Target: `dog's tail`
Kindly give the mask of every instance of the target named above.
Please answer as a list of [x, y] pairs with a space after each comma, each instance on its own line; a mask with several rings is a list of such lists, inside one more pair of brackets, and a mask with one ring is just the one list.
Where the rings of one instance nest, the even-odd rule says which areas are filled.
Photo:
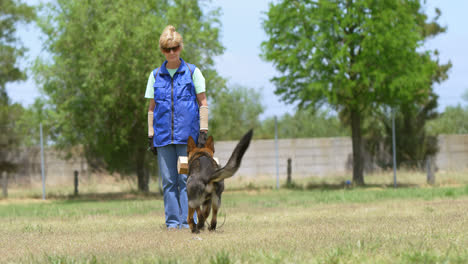
[[212, 177], [210, 182], [218, 182], [225, 179], [233, 176], [240, 166], [242, 158], [248, 148], [253, 135], [253, 130], [251, 129], [244, 135], [237, 145], [227, 163], [223, 168], [219, 169], [213, 173]]

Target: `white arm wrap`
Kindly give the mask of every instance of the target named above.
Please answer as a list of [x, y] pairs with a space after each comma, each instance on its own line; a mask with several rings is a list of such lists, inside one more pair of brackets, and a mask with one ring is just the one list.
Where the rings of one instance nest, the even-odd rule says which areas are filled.
[[152, 137], [154, 136], [153, 121], [153, 112], [151, 111], [152, 112], [148, 112], [148, 137]]
[[208, 130], [208, 120], [209, 110], [208, 106], [200, 106], [199, 110], [200, 118], [200, 130]]

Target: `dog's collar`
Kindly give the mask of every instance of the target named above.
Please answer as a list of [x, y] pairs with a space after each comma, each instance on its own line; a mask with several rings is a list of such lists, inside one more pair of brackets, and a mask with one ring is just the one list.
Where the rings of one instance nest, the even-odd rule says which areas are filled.
[[190, 172], [192, 161], [198, 159], [203, 156], [208, 157], [211, 161], [213, 163], [217, 166], [217, 163], [213, 158], [209, 152], [204, 151], [200, 151], [198, 152], [197, 152], [192, 156], [189, 158], [188, 163], [188, 177], [190, 176]]
[[203, 156], [206, 156], [212, 159], [212, 158], [209, 152], [203, 151], [200, 151], [196, 152], [193, 156], [192, 155], [188, 161], [189, 164], [194, 160], [199, 158]]

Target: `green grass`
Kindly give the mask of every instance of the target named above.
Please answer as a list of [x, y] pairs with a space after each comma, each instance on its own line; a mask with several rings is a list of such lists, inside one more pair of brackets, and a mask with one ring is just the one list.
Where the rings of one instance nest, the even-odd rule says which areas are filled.
[[129, 201], [125, 200], [105, 201], [76, 201], [72, 200], [68, 201], [62, 201], [57, 201], [29, 204], [14, 204], [0, 205], [0, 218], [50, 218], [54, 217], [71, 218], [75, 218], [104, 215], [111, 216], [116, 216], [147, 215], [154, 211], [163, 211], [163, 204], [157, 200], [141, 200]]
[[[237, 207], [268, 208], [308, 207], [310, 203], [319, 204], [352, 203], [368, 203], [387, 200], [410, 199], [430, 200], [448, 198], [455, 199], [468, 195], [468, 185], [460, 187], [418, 188], [401, 188], [393, 189], [389, 188], [377, 189], [359, 188], [335, 190], [282, 190], [278, 191], [274, 190], [262, 189], [248, 192], [240, 191], [224, 193], [223, 206]], [[46, 218], [55, 217], [74, 218], [104, 215], [115, 216], [147, 215], [157, 211], [163, 211], [162, 197], [155, 196], [151, 200], [141, 196], [145, 199], [125, 200], [100, 200], [79, 198], [67, 200], [51, 200], [53, 202], [0, 205], [0, 218]]]
[[343, 188], [338, 184], [327, 184], [323, 190], [307, 183], [296, 184], [293, 189], [274, 190], [264, 186], [259, 187], [250, 183], [247, 188], [232, 187], [225, 192], [218, 224], [219, 230], [215, 232], [205, 231], [195, 235], [186, 230], [168, 231], [164, 228], [164, 210], [162, 198], [158, 195], [144, 195], [136, 193], [100, 194], [84, 194], [78, 197], [59, 195], [46, 201], [31, 199], [0, 200], [0, 262], [23, 263], [262, 263], [468, 263], [468, 185], [405, 187], [395, 189], [376, 184], [365, 188]]
[[330, 190], [320, 190], [306, 191], [297, 189], [286, 191], [287, 190], [266, 192], [258, 196], [256, 191], [248, 195], [242, 192], [232, 194], [233, 197], [224, 202], [225, 205], [241, 207], [245, 206], [262, 209], [263, 208], [281, 208], [298, 207], [309, 208], [311, 203], [316, 204], [335, 204], [358, 203], [372, 203], [380, 201], [393, 200], [429, 200], [450, 198], [453, 199], [468, 196], [468, 185], [461, 187], [418, 188], [378, 189], [358, 188], [352, 189]]

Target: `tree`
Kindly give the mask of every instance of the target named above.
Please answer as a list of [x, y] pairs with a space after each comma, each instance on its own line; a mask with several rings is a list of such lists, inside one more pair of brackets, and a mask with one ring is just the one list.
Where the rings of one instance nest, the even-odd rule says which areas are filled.
[[[278, 138], [302, 138], [325, 137], [334, 137], [349, 136], [349, 131], [342, 125], [337, 117], [324, 110], [312, 111], [309, 109], [298, 109], [293, 115], [287, 114], [287, 113], [277, 119], [278, 132]], [[275, 123], [274, 118], [271, 117], [264, 120], [260, 130], [256, 134], [257, 138], [270, 139], [274, 138], [275, 130]]]
[[216, 101], [212, 103], [210, 123], [210, 134], [217, 140], [238, 140], [245, 134], [248, 129], [260, 127], [259, 115], [264, 112], [264, 106], [260, 103], [261, 99], [260, 92], [254, 89], [238, 85], [233, 85], [232, 87], [220, 93]]
[[299, 107], [310, 107], [316, 109], [325, 103], [344, 116], [348, 116], [351, 129], [353, 156], [353, 182], [358, 185], [364, 185], [362, 147], [362, 123], [365, 118], [365, 113], [381, 105], [395, 106], [405, 102], [420, 101], [428, 97], [430, 92], [428, 84], [434, 71], [434, 65], [430, 63], [430, 52], [426, 51], [423, 56], [417, 51], [421, 49], [423, 37], [418, 23], [423, 17], [419, 1], [414, 0], [382, 1], [360, 0], [350, 0], [288, 1], [284, 0], [270, 6], [263, 26], [269, 39], [262, 43], [262, 56], [273, 63], [281, 75], [272, 79], [276, 86], [276, 92], [285, 102], [299, 102]]
[[[429, 132], [437, 135], [442, 134], [468, 134], [468, 123], [465, 121], [468, 120], [468, 106], [464, 107], [459, 105], [455, 106], [449, 106], [445, 108], [443, 113], [436, 119], [431, 121], [426, 128]], [[462, 97], [468, 103], [468, 90], [466, 90]]]
[[468, 120], [468, 107], [463, 108], [463, 107], [459, 105], [457, 106], [449, 106], [445, 108], [443, 113], [436, 119], [429, 122], [426, 130], [430, 133], [438, 135], [441, 134], [468, 134], [468, 124], [466, 120]]
[[25, 135], [22, 139], [21, 145], [28, 147], [35, 146], [39, 146], [40, 142], [40, 135], [38, 132], [41, 123], [42, 124], [44, 140], [44, 144], [55, 141], [54, 135], [51, 131], [51, 125], [53, 125], [55, 118], [55, 112], [49, 109], [46, 100], [42, 98], [36, 98], [34, 103], [25, 108], [22, 114], [18, 119], [16, 123], [16, 127], [20, 134]]
[[26, 79], [26, 75], [22, 70], [18, 68], [17, 60], [23, 56], [26, 50], [19, 42], [15, 35], [17, 23], [22, 22], [29, 22], [36, 16], [33, 8], [19, 1], [11, 0], [1, 0], [0, 19], [0, 92], [5, 94], [5, 87], [6, 83], [11, 82], [18, 81]]
[[[402, 104], [395, 112], [396, 155], [397, 167], [404, 165], [411, 168], [418, 168], [423, 169], [427, 158], [435, 155], [438, 151], [436, 134], [430, 132], [425, 129], [426, 123], [438, 117], [437, 108], [437, 102], [438, 96], [432, 93], [426, 102], [418, 103], [408, 103]], [[391, 168], [393, 163], [392, 154], [393, 154], [392, 137], [392, 110], [388, 107], [382, 107], [374, 112], [364, 126], [365, 142], [365, 147], [371, 154], [373, 159], [380, 167], [387, 168]]]
[[18, 131], [16, 123], [20, 118], [24, 110], [22, 106], [18, 103], [12, 104], [9, 101], [9, 99], [6, 93], [0, 93], [0, 122], [1, 120], [0, 129], [0, 176], [2, 176], [3, 172], [12, 172], [16, 170], [17, 166], [17, 162], [14, 158], [17, 150], [21, 143], [23, 137], [21, 133]]
[[[415, 168], [424, 168], [426, 159], [431, 156], [435, 155], [437, 151], [437, 134], [424, 128], [429, 121], [438, 118], [437, 107], [438, 96], [433, 92], [433, 83], [440, 83], [448, 78], [448, 71], [452, 65], [450, 61], [445, 64], [441, 64], [437, 56], [439, 51], [435, 50], [434, 57], [431, 62], [435, 68], [431, 81], [427, 88], [431, 91], [429, 97], [422, 101], [410, 102], [404, 102], [394, 111], [395, 115], [396, 145], [396, 153], [397, 167], [401, 164]], [[382, 106], [371, 112], [370, 120], [365, 126], [366, 148], [372, 153], [377, 163], [384, 167], [389, 167], [393, 164], [392, 157], [393, 148], [392, 145], [392, 110], [387, 106]], [[438, 35], [445, 32], [447, 28], [442, 26], [437, 22], [441, 15], [441, 11], [435, 8], [436, 15], [431, 21], [427, 21], [428, 17], [422, 14], [418, 23], [421, 29], [421, 33], [425, 41]], [[375, 125], [381, 122], [383, 126]], [[424, 52], [421, 56], [425, 56]]]
[[164, 59], [158, 48], [159, 35], [166, 25], [173, 24], [184, 38], [184, 51], [181, 55], [185, 60], [198, 65], [206, 78], [209, 96], [217, 94], [224, 86], [224, 80], [218, 76], [214, 68], [213, 57], [222, 53], [224, 48], [220, 45], [218, 9], [205, 13], [201, 10], [198, 1], [182, 0], [169, 1], [165, 0], [139, 0], [135, 1], [117, 0], [76, 1], [58, 0], [54, 3], [46, 5], [43, 10], [39, 25], [47, 37], [46, 47], [52, 59], [38, 61], [34, 69], [52, 108], [56, 112], [53, 127], [57, 146], [63, 149], [69, 149], [73, 146], [82, 145], [88, 160], [99, 167], [103, 167], [111, 172], [118, 172], [124, 175], [135, 173], [138, 179], [138, 190], [148, 191], [148, 163], [157, 161], [146, 152], [147, 134], [147, 100], [144, 96], [148, 76], [153, 69], [161, 65]]
[[18, 66], [18, 60], [23, 57], [26, 50], [15, 36], [16, 28], [17, 24], [21, 22], [29, 22], [35, 17], [35, 12], [33, 8], [19, 1], [7, 0], [2, 0], [0, 3], [1, 6], [0, 11], [0, 175], [5, 171], [13, 171], [16, 166], [11, 158], [12, 151], [16, 150], [21, 142], [21, 134], [17, 133], [16, 124], [22, 113], [23, 109], [20, 104], [12, 104], [6, 91], [6, 83], [11, 82], [25, 80], [27, 75]]

